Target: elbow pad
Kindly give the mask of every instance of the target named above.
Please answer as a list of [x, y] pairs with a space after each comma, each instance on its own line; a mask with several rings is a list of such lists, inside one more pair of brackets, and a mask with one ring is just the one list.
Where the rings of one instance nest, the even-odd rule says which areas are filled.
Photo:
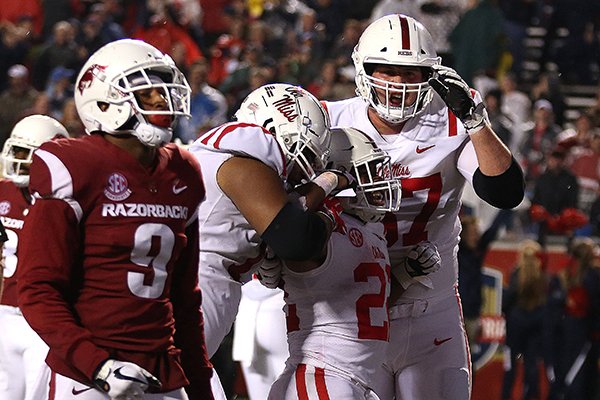
[[304, 211], [288, 202], [276, 216], [271, 223], [263, 233], [262, 238], [280, 259], [294, 261], [305, 261], [313, 259], [320, 255], [328, 239], [329, 234], [326, 224], [323, 219], [313, 212]]
[[478, 196], [492, 206], [502, 209], [510, 209], [516, 207], [523, 200], [525, 184], [522, 169], [513, 157], [510, 167], [504, 172], [497, 176], [485, 176], [478, 167], [473, 176], [473, 188]]

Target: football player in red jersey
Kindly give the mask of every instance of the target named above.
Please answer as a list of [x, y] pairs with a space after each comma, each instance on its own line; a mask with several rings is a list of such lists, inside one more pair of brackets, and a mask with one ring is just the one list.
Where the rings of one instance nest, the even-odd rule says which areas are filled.
[[75, 95], [77, 110], [89, 136], [47, 142], [35, 151], [30, 171], [30, 190], [36, 200], [30, 211], [22, 233], [17, 271], [19, 304], [27, 321], [50, 347], [46, 360], [52, 371], [51, 383], [47, 391], [50, 399], [213, 399], [210, 383], [212, 369], [204, 346], [200, 291], [197, 276], [198, 254], [198, 231], [196, 211], [205, 194], [199, 164], [188, 152], [170, 143], [173, 124], [178, 117], [189, 115], [189, 85], [170, 57], [140, 40], [123, 39], [104, 45], [88, 59], [78, 76]]
[[[397, 212], [387, 214], [384, 219], [393, 275], [399, 279], [393, 281], [390, 302], [390, 347], [380, 381], [374, 383], [378, 395], [384, 399], [466, 399], [470, 396], [471, 380], [468, 348], [457, 289], [458, 281], [457, 253], [460, 230], [459, 214], [464, 183], [471, 184], [481, 199], [498, 208], [512, 208], [520, 203], [524, 195], [522, 171], [510, 152], [490, 127], [480, 94], [472, 90], [455, 71], [442, 65], [430, 34], [421, 23], [406, 15], [391, 14], [372, 22], [362, 34], [352, 56], [356, 71], [357, 96], [349, 99], [325, 103], [333, 126], [350, 126], [365, 132], [391, 157], [393, 176], [401, 179], [403, 194], [401, 206]], [[405, 255], [409, 256], [413, 245], [430, 240], [437, 248], [441, 257], [441, 268], [429, 274], [418, 265], [406, 274]]]
[[25, 321], [17, 303], [17, 286], [16, 277], [17, 257], [16, 252], [25, 219], [33, 200], [28, 190], [29, 182], [29, 169], [34, 151], [43, 143], [56, 137], [69, 137], [66, 129], [57, 121], [45, 115], [31, 115], [18, 121], [4, 145], [2, 152], [4, 179], [0, 180], [0, 219], [7, 229], [8, 240], [3, 249], [3, 282], [5, 289], [0, 298], [0, 326], [5, 327], [0, 338], [0, 399], [16, 399], [35, 400], [40, 397], [34, 390], [38, 381], [48, 382], [50, 374], [44, 360], [48, 350], [47, 346]]

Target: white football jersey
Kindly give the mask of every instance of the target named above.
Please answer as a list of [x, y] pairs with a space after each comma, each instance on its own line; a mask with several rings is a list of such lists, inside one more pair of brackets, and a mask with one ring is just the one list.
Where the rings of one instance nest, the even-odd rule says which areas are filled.
[[200, 204], [198, 212], [200, 231], [200, 268], [212, 268], [219, 274], [228, 274], [237, 281], [246, 282], [250, 280], [256, 263], [262, 259], [265, 249], [259, 236], [234, 204], [222, 191], [217, 182], [217, 171], [224, 162], [236, 155], [252, 157], [259, 160], [277, 172], [282, 178], [282, 185], [286, 175], [284, 154], [274, 136], [260, 126], [246, 123], [232, 122], [215, 128], [201, 136], [189, 149], [193, 153], [200, 163], [206, 191], [206, 200]]
[[[372, 138], [378, 146], [387, 152], [391, 158], [393, 176], [402, 178], [402, 197], [400, 210], [394, 214], [389, 213], [384, 220], [392, 265], [398, 263], [405, 255], [408, 248], [424, 240], [433, 241], [442, 257], [442, 267], [436, 272], [429, 275], [433, 285], [433, 290], [421, 284], [412, 284], [403, 294], [401, 299], [423, 299], [451, 293], [458, 280], [458, 268], [456, 256], [459, 241], [460, 223], [458, 216], [465, 179], [472, 183], [472, 177], [478, 166], [473, 146], [461, 122], [451, 113], [439, 96], [435, 95], [432, 101], [420, 115], [407, 121], [400, 134], [380, 135], [367, 116], [368, 104], [360, 97], [334, 102], [325, 102], [333, 126], [351, 126], [364, 132]], [[481, 101], [477, 92], [476, 102]]]
[[374, 373], [380, 368], [387, 348], [389, 336], [389, 323], [387, 309], [387, 300], [389, 295], [391, 274], [382, 224], [365, 224], [354, 217], [342, 214], [345, 230], [337, 229], [329, 240], [326, 261], [316, 269], [303, 273], [296, 273], [284, 266], [282, 274], [290, 356], [287, 365], [305, 364], [334, 371], [357, 380], [367, 386], [371, 381]]

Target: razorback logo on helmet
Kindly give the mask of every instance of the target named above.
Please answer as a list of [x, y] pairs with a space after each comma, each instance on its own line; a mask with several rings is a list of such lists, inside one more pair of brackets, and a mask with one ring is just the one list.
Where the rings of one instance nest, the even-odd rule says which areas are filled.
[[286, 95], [280, 99], [273, 102], [273, 104], [276, 108], [289, 122], [293, 122], [299, 115], [295, 112], [295, 107], [296, 101], [290, 96]]
[[93, 64], [83, 73], [81, 79], [80, 79], [77, 87], [81, 95], [84, 90], [90, 87], [94, 79], [99, 73], [104, 71], [108, 67], [96, 64]]

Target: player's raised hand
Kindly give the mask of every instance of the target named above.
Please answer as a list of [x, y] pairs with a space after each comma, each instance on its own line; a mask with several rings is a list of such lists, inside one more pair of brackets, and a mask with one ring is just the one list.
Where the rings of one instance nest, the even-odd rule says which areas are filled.
[[471, 95], [470, 88], [457, 72], [451, 68], [441, 65], [433, 65], [434, 77], [429, 79], [429, 84], [440, 96], [452, 111], [461, 121], [469, 134], [476, 132], [485, 126], [487, 115], [483, 102], [476, 105]]
[[144, 393], [149, 392], [155, 392], [161, 389], [161, 382], [155, 377], [147, 371], [134, 363], [108, 359], [98, 369], [94, 377], [94, 385], [100, 390], [107, 393], [111, 400], [143, 399]]

